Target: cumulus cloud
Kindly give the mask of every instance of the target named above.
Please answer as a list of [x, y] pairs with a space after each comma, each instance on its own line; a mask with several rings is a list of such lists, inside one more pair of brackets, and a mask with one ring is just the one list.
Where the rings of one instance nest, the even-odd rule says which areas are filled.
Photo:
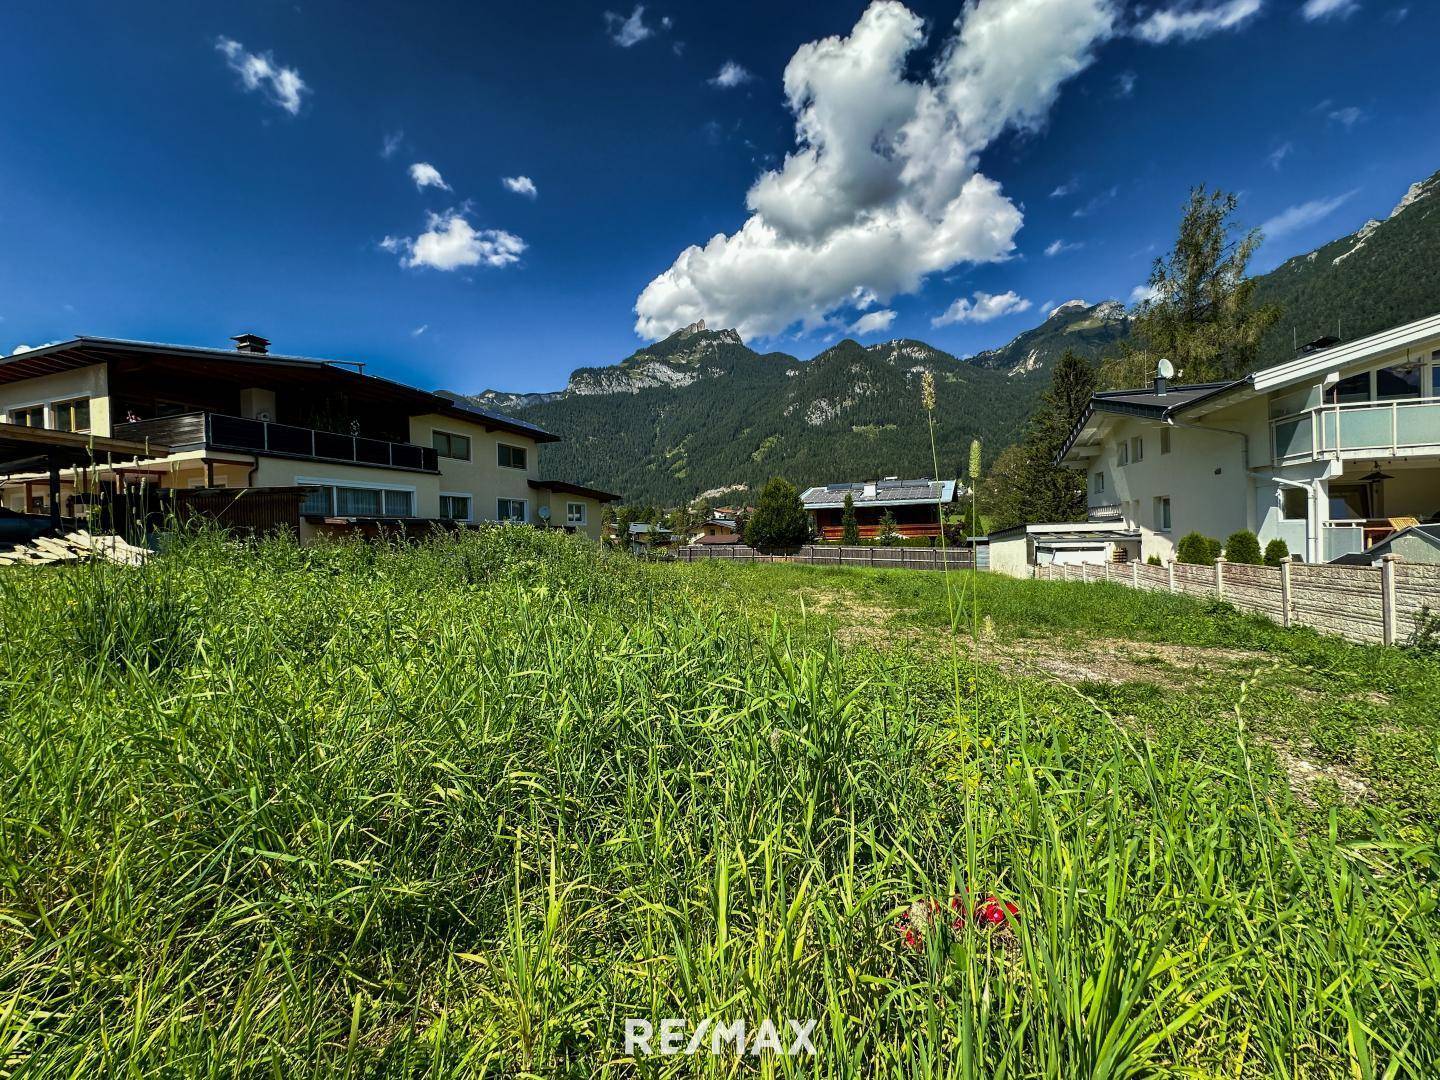
[[1084, 246], [1083, 242], [1066, 242], [1058, 238], [1045, 248], [1045, 255], [1049, 257], [1053, 257], [1062, 253], [1079, 249]]
[[888, 330], [897, 314], [894, 310], [885, 309], [864, 314], [847, 328], [848, 333], [857, 336], [863, 336]]
[[1354, 189], [1331, 198], [1312, 200], [1292, 206], [1268, 220], [1260, 228], [1266, 239], [1273, 239], [1315, 224], [1326, 218], [1355, 195], [1359, 189]]
[[[629, 48], [655, 35], [655, 29], [644, 22], [644, 5], [637, 4], [630, 16], [624, 16], [607, 10], [604, 15], [607, 28], [613, 41], [622, 48]], [[662, 25], [668, 28], [671, 22], [668, 17], [662, 20]]]
[[1333, 16], [1344, 17], [1358, 10], [1359, 5], [1356, 0], [1306, 0], [1301, 9], [1301, 14], [1306, 20], [1313, 21]]
[[733, 88], [751, 80], [753, 76], [749, 71], [739, 64], [733, 61], [726, 61], [722, 66], [717, 74], [708, 81], [713, 85], [722, 88]]
[[1008, 315], [1026, 311], [1032, 306], [1031, 301], [1021, 297], [1012, 290], [997, 295], [976, 291], [973, 299], [957, 298], [945, 312], [931, 319], [932, 326], [937, 327], [963, 322], [984, 323]]
[[445, 191], [451, 191], [450, 186], [445, 182], [437, 169], [431, 164], [424, 162], [413, 163], [409, 168], [409, 174], [418, 189], [422, 190], [427, 187], [433, 187]]
[[533, 199], [537, 197], [538, 191], [532, 179], [527, 176], [521, 175], [519, 176], [502, 178], [502, 184], [510, 191]]
[[1144, 40], [1154, 43], [1162, 43], [1174, 38], [1191, 40], [1238, 27], [1260, 12], [1264, 0], [1223, 0], [1217, 3], [1211, 0], [1184, 0], [1172, 7], [1153, 11], [1135, 27], [1136, 34]]
[[1132, 288], [1129, 298], [1131, 305], [1141, 304], [1158, 299], [1161, 294], [1161, 289], [1147, 284], [1142, 284]]
[[222, 36], [216, 39], [216, 48], [226, 59], [228, 66], [240, 76], [242, 84], [247, 91], [259, 91], [271, 101], [292, 115], [298, 115], [302, 104], [302, 96], [310, 91], [297, 70], [277, 65], [270, 53], [257, 54], [246, 51], [239, 41]]
[[492, 229], [475, 230], [461, 211], [451, 210], [438, 214], [428, 214], [426, 231], [413, 238], [387, 236], [379, 243], [382, 249], [401, 256], [401, 265], [408, 268], [425, 267], [445, 271], [477, 266], [500, 268], [517, 262], [527, 246], [521, 238], [504, 230]]
[[1095, 47], [1111, 33], [1116, 15], [1113, 0], [980, 0], [966, 11], [925, 80], [906, 78], [906, 59], [924, 42], [923, 21], [896, 0], [874, 0], [849, 34], [802, 45], [785, 68], [784, 89], [796, 123], [796, 147], [779, 167], [763, 172], [746, 195], [750, 216], [738, 231], [688, 248], [642, 292], [636, 303], [638, 335], [655, 339], [702, 318], [750, 336], [774, 336], [793, 326], [815, 330], [860, 287], [882, 300], [917, 289], [926, 276], [964, 262], [993, 262], [1010, 257], [1023, 215], [995, 181], [978, 172], [978, 155], [1004, 130], [1033, 131], [1041, 128], [1063, 82], [1090, 65]]

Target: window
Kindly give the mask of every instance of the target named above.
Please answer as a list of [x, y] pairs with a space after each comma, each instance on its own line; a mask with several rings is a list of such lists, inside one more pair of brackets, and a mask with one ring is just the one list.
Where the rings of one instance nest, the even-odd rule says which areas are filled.
[[1281, 515], [1284, 520], [1305, 520], [1308, 515], [1308, 494], [1305, 490], [1286, 487], [1281, 490]]
[[461, 494], [441, 494], [439, 499], [440, 517], [444, 519], [459, 521], [471, 521], [471, 496]]
[[471, 459], [471, 439], [467, 436], [437, 430], [432, 432], [433, 447], [439, 456], [467, 461]]
[[296, 478], [297, 485], [318, 487], [303, 503], [301, 509], [302, 514], [350, 517], [414, 517], [414, 492], [410, 490], [343, 486], [326, 483], [317, 483]]
[[[497, 518], [502, 521], [512, 521], [524, 523], [527, 519], [527, 504], [525, 500], [508, 499], [502, 498], [497, 500]], [[507, 447], [501, 446], [502, 451]]]
[[1143, 437], [1136, 436], [1131, 439], [1131, 460], [1138, 463], [1143, 460]]
[[1436, 354], [1434, 358], [1435, 364], [1431, 370], [1431, 397], [1440, 399], [1440, 354]]
[[501, 443], [503, 444], [498, 444], [498, 463], [500, 467], [519, 469], [527, 469], [527, 453], [525, 448]]
[[9, 419], [12, 424], [38, 428], [43, 428], [45, 424], [44, 406], [41, 405], [12, 410]]
[[1167, 427], [1163, 427], [1160, 432], [1160, 452], [1162, 455], [1171, 453], [1171, 429]]
[[1129, 458], [1129, 452], [1128, 443], [1122, 440], [1118, 445], [1116, 451], [1116, 462], [1117, 466], [1124, 466], [1128, 464]]
[[566, 502], [566, 524], [570, 526], [582, 526], [586, 524], [587, 518], [586, 504], [582, 502]]
[[90, 405], [88, 397], [56, 402], [52, 406], [55, 428], [60, 431], [75, 432], [88, 432], [90, 428]]
[[1415, 362], [1380, 369], [1375, 372], [1376, 380], [1376, 400], [1392, 400], [1421, 397], [1421, 368], [1419, 362]]
[[1370, 372], [1364, 372], [1340, 380], [1326, 392], [1327, 403], [1340, 404], [1354, 402], [1370, 401]]
[[1154, 525], [1157, 530], [1163, 532], [1170, 532], [1172, 527], [1171, 510], [1171, 497], [1155, 497], [1154, 502]]
[[1097, 493], [1103, 493], [1105, 490], [1105, 474], [1103, 472], [1096, 472], [1093, 477], [1093, 490]]

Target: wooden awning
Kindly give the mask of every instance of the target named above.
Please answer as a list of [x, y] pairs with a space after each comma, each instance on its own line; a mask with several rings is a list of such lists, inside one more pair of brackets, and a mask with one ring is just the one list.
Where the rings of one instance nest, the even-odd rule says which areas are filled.
[[150, 458], [165, 457], [169, 452], [169, 447], [148, 443], [26, 426], [0, 421], [0, 475], [47, 471], [53, 468], [77, 468]]

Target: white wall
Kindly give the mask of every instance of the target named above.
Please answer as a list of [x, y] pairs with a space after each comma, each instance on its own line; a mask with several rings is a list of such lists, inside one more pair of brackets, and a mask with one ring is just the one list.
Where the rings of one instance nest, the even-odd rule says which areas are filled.
[[991, 540], [989, 544], [989, 569], [994, 572], [1002, 573], [1013, 577], [1022, 578], [1030, 576], [1028, 552], [1029, 539], [1022, 534], [1016, 537], [999, 540]]

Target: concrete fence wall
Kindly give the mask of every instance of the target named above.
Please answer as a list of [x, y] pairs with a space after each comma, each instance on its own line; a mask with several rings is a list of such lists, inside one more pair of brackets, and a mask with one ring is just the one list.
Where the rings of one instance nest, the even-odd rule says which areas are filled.
[[1380, 566], [1364, 567], [1309, 564], [1286, 560], [1278, 567], [1229, 564], [1222, 557], [1213, 567], [1170, 562], [1160, 566], [1139, 563], [1094, 565], [1036, 566], [1034, 575], [1041, 580], [1108, 581], [1136, 588], [1224, 600], [1238, 608], [1262, 614], [1286, 626], [1305, 626], [1365, 643], [1404, 644], [1417, 629], [1423, 608], [1440, 615], [1440, 566], [1407, 564], [1397, 556], [1385, 556]]
[[969, 569], [974, 563], [970, 548], [922, 548], [825, 545], [805, 545], [792, 555], [769, 555], [743, 545], [693, 545], [677, 549], [677, 557], [683, 561], [703, 561], [709, 559], [760, 562], [791, 562], [824, 565], [867, 566], [882, 568], [934, 570], [949, 569]]

